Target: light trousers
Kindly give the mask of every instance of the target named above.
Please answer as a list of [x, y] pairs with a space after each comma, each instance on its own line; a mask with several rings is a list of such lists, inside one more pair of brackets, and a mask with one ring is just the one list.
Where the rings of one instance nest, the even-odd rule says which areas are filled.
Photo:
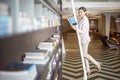
[[98, 63], [89, 53], [88, 55], [88, 47], [89, 43], [85, 43], [87, 44], [82, 44], [83, 55], [84, 55], [85, 60], [86, 70], [87, 72], [90, 71], [90, 67], [89, 62], [90, 61], [95, 65], [99, 64]]

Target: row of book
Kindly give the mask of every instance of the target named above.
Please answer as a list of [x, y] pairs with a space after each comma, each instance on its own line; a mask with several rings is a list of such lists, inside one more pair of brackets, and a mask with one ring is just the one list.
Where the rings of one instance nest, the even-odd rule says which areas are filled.
[[54, 36], [43, 42], [40, 42], [37, 47], [37, 49], [31, 51], [25, 52], [25, 56], [23, 60], [23, 63], [28, 63], [41, 64], [46, 64], [49, 60], [50, 56], [49, 58], [50, 53], [52, 53], [52, 52], [59, 43], [59, 37], [55, 37], [55, 34]]
[[[36, 16], [32, 19], [30, 14], [28, 13], [19, 11], [17, 18], [17, 19], [11, 14], [10, 13], [11, 8], [7, 3], [3, 2], [0, 1], [0, 37], [2, 37], [10, 35], [15, 32], [20, 33], [22, 33], [31, 31], [39, 29], [42, 29], [48, 27], [58, 26], [60, 25], [60, 21], [57, 16], [55, 18], [51, 17], [48, 18], [47, 16], [41, 15], [41, 17], [36, 17]], [[16, 24], [16, 26], [12, 26], [15, 24]], [[14, 20], [15, 19], [17, 20]]]
[[[19, 19], [18, 23], [18, 27], [16, 27], [17, 32], [20, 33], [27, 32], [39, 29], [42, 29], [48, 27], [48, 26], [48, 25], [45, 24], [48, 22], [51, 22], [49, 26], [56, 26], [58, 25], [51, 25], [53, 24], [52, 22], [56, 22], [57, 21], [48, 21], [43, 17], [39, 18], [35, 18], [33, 21], [33, 23], [30, 17], [27, 13], [23, 13], [21, 12], [18, 18], [19, 18], [18, 21]], [[13, 33], [13, 18], [11, 16], [7, 15], [0, 15], [0, 36], [7, 36]], [[22, 15], [25, 14], [27, 15]]]
[[62, 63], [60, 59], [61, 53], [61, 48], [59, 48], [58, 53], [57, 55], [56, 53], [57, 59], [57, 65], [56, 69], [52, 69], [54, 70], [54, 77], [51, 79], [56, 80], [62, 80], [60, 78], [60, 74], [63, 72], [60, 72], [62, 67]]
[[60, 48], [59, 48], [57, 53], [53, 56], [49, 64], [49, 70], [48, 74], [46, 78], [46, 80], [58, 80], [58, 77], [59, 73], [58, 75], [57, 71], [61, 64], [60, 60], [61, 50]]
[[48, 52], [47, 50], [39, 49], [40, 50], [36, 49], [34, 50], [33, 50], [29, 52], [25, 52], [25, 56], [23, 60], [23, 63], [27, 63], [36, 64], [46, 64], [47, 63], [49, 59]]
[[57, 19], [52, 18], [52, 17], [48, 19], [48, 17], [44, 16], [40, 16], [42, 17], [38, 17], [34, 18], [34, 24], [38, 30], [39, 29], [49, 27], [55, 26], [59, 26], [60, 24], [59, 20]]
[[24, 51], [24, 55], [25, 55], [22, 62], [16, 63], [12, 63], [7, 66], [5, 70], [0, 71], [0, 79], [3, 80], [37, 80], [38, 76], [38, 74], [36, 64], [45, 64], [47, 63], [49, 59], [48, 52], [47, 50], [37, 49], [34, 50], [25, 52]]
[[[51, 56], [51, 50], [52, 52], [59, 43], [60, 41], [60, 35], [58, 34], [53, 35], [50, 39], [49, 39], [46, 41], [39, 43], [38, 48], [39, 49], [44, 49], [48, 51], [48, 53], [49, 51]], [[57, 65], [59, 62], [59, 58], [61, 51], [61, 49], [59, 48], [56, 54], [55, 53], [49, 63], [49, 70], [46, 80], [52, 80], [52, 78], [54, 74], [54, 70], [56, 69]]]
[[[56, 45], [60, 42], [58, 41], [60, 37], [57, 33], [56, 36], [55, 34], [52, 38], [51, 36], [51, 40], [49, 40], [42, 42], [42, 44], [43, 45], [44, 42], [45, 44], [46, 45], [42, 47], [42, 45], [41, 47], [39, 45], [41, 45], [40, 42], [38, 46], [39, 46], [37, 49], [32, 50], [30, 51], [24, 52], [24, 57], [22, 61], [15, 63], [8, 64], [4, 70], [0, 70], [0, 80], [38, 80], [38, 73], [36, 65], [43, 65], [47, 64], [47, 63], [50, 60], [49, 69], [51, 72], [54, 69], [58, 61], [58, 59], [59, 53], [55, 54], [55, 55], [51, 60], [50, 59], [50, 55], [53, 53], [51, 51], [55, 49]], [[49, 48], [44, 47], [47, 46], [46, 42], [47, 44], [48, 42]], [[52, 47], [52, 49], [48, 49], [51, 47]]]

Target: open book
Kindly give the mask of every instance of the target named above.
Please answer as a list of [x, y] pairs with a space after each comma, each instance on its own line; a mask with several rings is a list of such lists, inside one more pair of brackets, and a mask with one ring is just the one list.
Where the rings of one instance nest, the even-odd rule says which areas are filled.
[[77, 23], [74, 18], [75, 17], [71, 17], [67, 18], [68, 22], [73, 25], [76, 25]]

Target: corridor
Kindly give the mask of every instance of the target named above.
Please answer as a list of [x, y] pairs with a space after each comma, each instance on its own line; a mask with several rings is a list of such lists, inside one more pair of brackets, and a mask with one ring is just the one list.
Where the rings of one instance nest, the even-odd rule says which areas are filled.
[[[102, 68], [101, 72], [98, 72], [96, 66], [90, 62], [90, 65], [91, 73], [88, 77], [88, 80], [120, 80], [120, 50], [112, 50], [108, 51], [108, 50], [103, 48], [103, 45], [99, 39], [100, 38], [98, 38], [93, 35], [91, 35], [91, 41], [89, 47], [89, 54], [92, 56], [98, 61], [102, 62]], [[84, 80], [82, 79], [83, 77], [83, 72], [81, 59], [80, 55], [79, 50], [77, 39], [76, 33], [67, 33], [67, 35], [65, 36], [63, 36], [65, 45], [66, 52], [67, 53], [63, 54], [62, 59], [62, 80]]]

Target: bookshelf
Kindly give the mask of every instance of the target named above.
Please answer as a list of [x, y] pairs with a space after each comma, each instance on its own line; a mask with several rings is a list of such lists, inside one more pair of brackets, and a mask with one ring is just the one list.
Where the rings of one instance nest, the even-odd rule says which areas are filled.
[[[47, 64], [46, 65], [42, 65], [41, 67], [41, 65], [37, 65], [38, 74], [41, 74], [37, 77], [41, 80], [45, 79], [43, 80], [45, 80], [49, 71], [49, 66], [51, 65], [49, 65], [52, 59], [56, 54], [56, 53], [58, 50], [60, 46], [61, 45], [57, 45], [53, 51], [51, 52], [49, 52], [49, 56], [50, 58]], [[55, 68], [56, 69], [52, 71], [51, 79], [49, 80], [55, 80], [54, 77], [55, 79], [55, 74], [58, 70], [58, 68], [59, 64], [57, 63]], [[58, 79], [59, 80], [61, 77]], [[61, 57], [60, 55], [59, 57]], [[56, 70], [56, 71], [55, 72], [55, 70]], [[43, 72], [44, 72], [44, 73], [43, 74]]]
[[[7, 34], [10, 36], [0, 37], [0, 69], [4, 69], [4, 67], [8, 64], [12, 62], [18, 62], [22, 60], [24, 53], [24, 52], [35, 49], [38, 44], [39, 43], [44, 41], [51, 37], [53, 35], [57, 33], [61, 34], [60, 33], [61, 19], [60, 7], [58, 6], [56, 6], [60, 10], [55, 10], [57, 9], [52, 7], [56, 7], [54, 6], [51, 6], [50, 0], [0, 0], [0, 2], [3, 2], [8, 5], [10, 12], [8, 12], [8, 15], [12, 17], [12, 32], [11, 34]], [[41, 18], [42, 14], [44, 17], [45, 15], [50, 22], [51, 18], [54, 19], [55, 23], [52, 24], [50, 23], [46, 25], [43, 26], [46, 28], [40, 28], [35, 26], [37, 25], [34, 25], [34, 18], [38, 17]], [[38, 75], [38, 80], [45, 80], [46, 77], [48, 73], [48, 66], [50, 61], [48, 61], [48, 62], [45, 66], [37, 65]], [[27, 14], [28, 19], [29, 17], [30, 23], [27, 30], [22, 29], [20, 23], [20, 19], [21, 13], [25, 13], [25, 15]], [[53, 55], [57, 52], [60, 47], [61, 50], [61, 43], [59, 43], [59, 44], [52, 53], [53, 53], [51, 56], [50, 54], [50, 60], [52, 59]], [[43, 11], [46, 14], [44, 15], [43, 15]], [[60, 55], [59, 57], [61, 57]], [[60, 59], [59, 61], [61, 61]]]
[[[19, 34], [24, 33], [36, 30], [37, 29], [41, 26], [36, 26], [35, 22], [36, 18], [39, 18], [46, 19], [46, 23], [45, 21], [43, 27], [44, 25], [44, 29], [45, 28], [49, 26], [51, 26], [51, 27], [60, 25], [60, 18], [61, 12], [59, 8], [58, 10], [56, 9], [52, 8], [48, 2], [51, 2], [47, 0], [0, 0], [0, 2], [2, 2], [6, 4], [7, 7], [8, 5], [8, 14], [11, 18], [12, 16], [12, 30], [11, 34], [8, 35]], [[57, 10], [57, 12], [55, 11]], [[27, 6], [28, 5], [30, 6]], [[43, 17], [44, 15], [44, 18]]]
[[[7, 7], [8, 5], [8, 15], [12, 17], [12, 33], [9, 35], [24, 33], [22, 32], [27, 32], [28, 30], [29, 29], [24, 29], [22, 24], [20, 20], [20, 19], [24, 13], [25, 17], [26, 15], [27, 17], [31, 22], [31, 23], [28, 24], [32, 26], [32, 22], [34, 21], [32, 21], [34, 16], [34, 0], [0, 0], [0, 2], [2, 2], [6, 4]], [[30, 29], [31, 29], [31, 27], [27, 27]], [[31, 6], [26, 6], [29, 5]]]

